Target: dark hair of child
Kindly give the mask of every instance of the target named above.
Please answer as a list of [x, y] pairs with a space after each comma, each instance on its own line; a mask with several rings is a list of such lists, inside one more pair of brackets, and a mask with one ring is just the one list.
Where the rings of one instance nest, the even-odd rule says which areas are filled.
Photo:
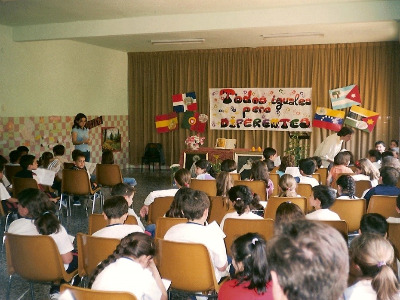
[[72, 128], [79, 128], [83, 129], [85, 127], [81, 127], [79, 124], [79, 121], [83, 118], [85, 118], [87, 121], [87, 119], [86, 115], [82, 113], [78, 113], [75, 117], [74, 119], [74, 123]]
[[269, 188], [269, 172], [267, 164], [266, 165], [265, 161], [257, 161], [253, 163], [251, 169], [251, 178], [254, 180], [261, 180], [265, 182], [266, 183], [266, 187]]
[[378, 145], [383, 145], [385, 148], [386, 146], [384, 142], [380, 140], [381, 141], [376, 141], [374, 145], [375, 145], [375, 147]]
[[264, 159], [271, 159], [269, 158], [277, 153], [277, 152], [274, 148], [270, 147], [268, 147], [263, 150], [263, 155]]
[[102, 155], [101, 164], [114, 164], [114, 159], [113, 152], [110, 150], [107, 150], [103, 151]]
[[181, 187], [189, 187], [191, 180], [191, 174], [189, 170], [182, 168], [175, 172], [174, 177], [175, 180], [177, 184]]
[[281, 158], [281, 164], [278, 169], [279, 171], [284, 172], [285, 172], [286, 168], [289, 167], [294, 167], [295, 165], [295, 157], [292, 155], [286, 155]]
[[36, 156], [27, 154], [28, 155], [23, 155], [20, 159], [20, 165], [25, 171], [28, 167], [28, 166], [33, 164]]
[[314, 156], [310, 158], [313, 159], [315, 162], [316, 160], [318, 170], [320, 167], [321, 169], [322, 164], [322, 160], [321, 157], [317, 156]]
[[51, 152], [44, 152], [40, 158], [38, 164], [39, 166], [43, 168], [47, 168], [50, 163], [51, 159], [53, 159], [54, 156], [53, 155]]
[[393, 139], [389, 142], [394, 143], [396, 144], [396, 147], [399, 147], [399, 141], [394, 139]]
[[85, 157], [85, 154], [81, 151], [77, 149], [75, 149], [74, 151], [73, 149], [71, 156], [72, 154], [72, 160], [75, 161], [79, 159], [81, 157]]
[[347, 196], [352, 199], [354, 199], [356, 198], [355, 193], [355, 182], [352, 176], [348, 175], [342, 175], [337, 179], [336, 184], [341, 187], [342, 191], [341, 195], [338, 196]]
[[385, 157], [389, 157], [389, 156], [393, 157], [394, 156], [392, 151], [387, 150], [381, 153], [381, 158], [384, 159]]
[[349, 164], [350, 160], [350, 155], [347, 153], [343, 152], [339, 152], [334, 158], [334, 165], [343, 165], [347, 166]]
[[275, 218], [274, 223], [274, 234], [278, 234], [282, 231], [282, 227], [283, 227], [287, 224], [295, 220], [301, 219], [305, 219], [305, 217], [304, 213], [299, 206], [289, 201], [280, 204], [277, 209]]
[[249, 187], [242, 185], [238, 185], [233, 187], [229, 190], [229, 198], [233, 204], [235, 209], [239, 216], [246, 212], [246, 208], [250, 208], [253, 201], [253, 194], [250, 189]]
[[318, 199], [321, 203], [321, 207], [322, 209], [326, 209], [332, 206], [335, 201], [336, 195], [336, 191], [333, 189], [327, 186], [323, 185], [317, 185], [312, 188], [314, 197], [314, 199]]
[[192, 196], [184, 200], [182, 204], [182, 210], [184, 215], [189, 221], [194, 220], [200, 219], [203, 215], [206, 209], [209, 209], [210, 205], [210, 201], [208, 197], [204, 192], [196, 190], [194, 190], [194, 192]]
[[126, 183], [120, 183], [112, 187], [111, 194], [113, 196], [121, 196], [125, 197], [126, 196], [130, 197], [135, 191], [135, 188], [130, 185]]
[[221, 167], [221, 171], [230, 172], [232, 172], [236, 170], [237, 169], [237, 165], [235, 161], [231, 159], [227, 159], [223, 161], [222, 160]]
[[305, 158], [307, 159], [301, 159], [299, 162], [299, 169], [304, 172], [304, 174], [308, 175], [312, 175], [314, 173], [315, 169], [315, 165], [314, 161], [310, 158]]
[[368, 156], [370, 157], [374, 157], [376, 161], [382, 160], [381, 159], [381, 154], [378, 150], [372, 149], [368, 151]]
[[113, 263], [118, 259], [124, 257], [131, 257], [138, 258], [143, 255], [148, 256], [155, 256], [156, 252], [156, 247], [153, 238], [143, 233], [139, 232], [135, 232], [128, 235], [122, 239], [120, 243], [117, 247], [115, 251], [106, 259], [99, 264], [94, 271], [90, 279], [88, 286], [91, 288], [97, 276], [109, 265]]
[[0, 155], [0, 164], [4, 164], [3, 165], [9, 162], [8, 161], [3, 155]]
[[10, 163], [14, 163], [13, 164], [17, 163], [21, 156], [21, 154], [18, 150], [14, 150], [10, 152], [9, 157], [10, 159]]
[[56, 233], [60, 230], [60, 222], [55, 214], [55, 206], [53, 202], [51, 202], [46, 194], [38, 189], [33, 188], [29, 188], [20, 192], [17, 196], [19, 204], [20, 205], [28, 210], [28, 217], [33, 219], [36, 227], [39, 233], [43, 235], [48, 235]]
[[17, 148], [17, 152], [18, 150], [21, 154], [25, 154], [25, 155], [29, 153], [29, 148], [25, 146], [20, 146], [18, 147]]
[[65, 154], [65, 147], [63, 145], [59, 144], [53, 147], [53, 152], [55, 156], [61, 156]]
[[103, 210], [104, 214], [106, 215], [108, 219], [117, 219], [128, 213], [128, 204], [126, 200], [123, 196], [113, 196], [105, 201], [104, 203]]
[[267, 165], [268, 169], [269, 173], [270, 172], [275, 168], [274, 161], [270, 160], [271, 159], [266, 159], [265, 161]]
[[399, 178], [399, 171], [392, 167], [382, 167], [380, 170], [380, 176], [382, 177], [382, 181], [384, 185], [396, 186], [397, 183]]
[[266, 292], [266, 286], [270, 275], [267, 261], [266, 246], [266, 241], [262, 236], [256, 233], [248, 233], [237, 238], [233, 243], [231, 247], [233, 257], [236, 263], [242, 262], [243, 266], [243, 270], [235, 273], [234, 278], [238, 280], [237, 286], [246, 283], [246, 288], [253, 290], [253, 289], [259, 294]]
[[233, 187], [234, 181], [233, 183], [233, 179], [229, 172], [223, 171], [222, 171], [217, 175], [216, 182], [217, 190], [217, 194], [215, 195], [220, 196], [227, 197], [228, 195], [229, 190]]
[[371, 233], [378, 234], [385, 237], [387, 235], [388, 229], [388, 223], [385, 218], [381, 215], [377, 213], [369, 213], [363, 215], [360, 222], [360, 230], [362, 234], [367, 233]]
[[216, 173], [212, 165], [208, 160], [204, 159], [201, 159], [195, 162], [196, 167], [197, 167], [203, 170], [207, 173], [211, 175], [211, 176], [215, 178], [216, 177]]
[[189, 198], [193, 197], [196, 191], [192, 189], [187, 187], [181, 187], [176, 193], [168, 211], [165, 213], [166, 217], [179, 218], [183, 218], [185, 217], [182, 211], [183, 205], [184, 202]]
[[348, 127], [342, 127], [337, 133], [338, 136], [345, 136], [350, 134], [354, 134], [354, 130]]

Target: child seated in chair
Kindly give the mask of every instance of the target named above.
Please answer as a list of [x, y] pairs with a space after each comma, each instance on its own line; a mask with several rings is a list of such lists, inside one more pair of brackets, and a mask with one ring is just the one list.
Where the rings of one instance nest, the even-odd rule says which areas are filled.
[[92, 234], [92, 236], [99, 237], [111, 238], [122, 239], [127, 235], [133, 232], [143, 232], [143, 229], [137, 225], [124, 224], [128, 216], [128, 204], [123, 196], [113, 196], [105, 201], [103, 208], [103, 216], [107, 221], [108, 225]]
[[178, 224], [170, 228], [167, 232], [164, 237], [165, 240], [190, 243], [199, 243], [205, 245], [209, 251], [214, 268], [216, 279], [218, 281], [227, 274], [226, 270], [228, 265], [226, 250], [224, 242], [225, 235], [215, 221], [208, 225], [204, 225], [207, 219], [210, 206], [210, 201], [208, 197], [204, 192], [195, 190], [193, 196], [185, 200], [182, 205], [182, 209], [184, 216], [188, 219], [187, 223]]
[[306, 215], [306, 219], [313, 220], [341, 220], [337, 213], [334, 212], [329, 209], [333, 204], [335, 202], [336, 194], [335, 190], [327, 186], [323, 185], [319, 185], [312, 188], [312, 194], [309, 199], [309, 204], [315, 208], [315, 211], [310, 213]]
[[309, 184], [313, 187], [319, 185], [319, 183], [317, 179], [313, 178], [312, 174], [314, 173], [316, 167], [315, 164], [314, 160], [310, 158], [306, 158], [308, 159], [301, 159], [299, 162], [299, 169], [301, 176], [299, 176], [299, 183], [302, 183]]
[[400, 196], [399, 194], [396, 199], [396, 208], [395, 206], [396, 211], [399, 215], [398, 217], [391, 217], [387, 218], [387, 222], [390, 223], [400, 223]]
[[2, 180], [3, 176], [4, 166], [3, 164], [0, 164], [0, 196], [1, 204], [6, 215], [10, 212], [15, 213], [17, 213], [18, 209], [17, 208], [18, 199], [11, 197], [5, 186], [3, 184]]
[[[101, 164], [114, 164], [114, 158], [113, 151], [109, 150], [105, 150], [104, 152], [103, 150]], [[123, 182], [128, 184], [132, 186], [136, 186], [137, 182], [136, 182], [135, 178], [128, 177], [124, 177], [123, 180]]]
[[215, 179], [216, 175], [216, 174], [211, 163], [208, 160], [204, 159], [200, 159], [195, 163], [196, 167], [196, 171], [195, 171], [197, 176], [196, 179], [205, 180], [211, 180]]

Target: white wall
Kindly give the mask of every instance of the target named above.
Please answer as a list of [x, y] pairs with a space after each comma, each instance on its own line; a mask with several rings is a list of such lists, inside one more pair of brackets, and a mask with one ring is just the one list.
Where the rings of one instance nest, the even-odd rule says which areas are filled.
[[13, 42], [11, 27], [0, 26], [0, 117], [71, 115], [82, 112], [88, 115], [128, 115], [127, 88], [127, 57], [126, 53], [68, 40], [32, 42]]

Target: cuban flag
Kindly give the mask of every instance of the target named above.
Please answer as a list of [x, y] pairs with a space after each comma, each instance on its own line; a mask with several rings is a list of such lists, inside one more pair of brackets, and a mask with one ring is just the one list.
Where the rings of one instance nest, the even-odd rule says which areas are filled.
[[173, 107], [173, 111], [178, 113], [188, 111], [197, 111], [197, 103], [196, 96], [195, 92], [187, 92], [189, 93], [172, 95]]
[[338, 131], [342, 128], [344, 122], [345, 112], [322, 107], [317, 107], [315, 115], [313, 121], [312, 126], [315, 127], [324, 128], [329, 130]]
[[358, 86], [356, 85], [351, 85], [349, 86], [348, 86], [332, 90], [329, 90], [329, 93], [332, 104], [332, 108], [335, 109], [341, 109], [349, 107], [356, 105], [361, 105], [361, 100]]

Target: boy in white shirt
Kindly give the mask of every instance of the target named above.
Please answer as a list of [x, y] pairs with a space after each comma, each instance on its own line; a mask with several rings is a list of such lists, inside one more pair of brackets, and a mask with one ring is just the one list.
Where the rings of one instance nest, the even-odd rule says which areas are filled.
[[301, 176], [299, 176], [300, 181], [298, 182], [301, 183], [309, 184], [313, 187], [319, 185], [319, 184], [318, 180], [312, 177], [313, 172], [314, 174], [315, 168], [315, 163], [313, 159], [309, 158], [305, 159], [301, 159], [299, 162], [299, 168]]
[[306, 215], [306, 219], [313, 220], [341, 220], [338, 214], [334, 212], [329, 209], [333, 204], [336, 198], [336, 191], [328, 186], [323, 185], [319, 185], [312, 188], [313, 192], [309, 199], [309, 204], [317, 210]]

